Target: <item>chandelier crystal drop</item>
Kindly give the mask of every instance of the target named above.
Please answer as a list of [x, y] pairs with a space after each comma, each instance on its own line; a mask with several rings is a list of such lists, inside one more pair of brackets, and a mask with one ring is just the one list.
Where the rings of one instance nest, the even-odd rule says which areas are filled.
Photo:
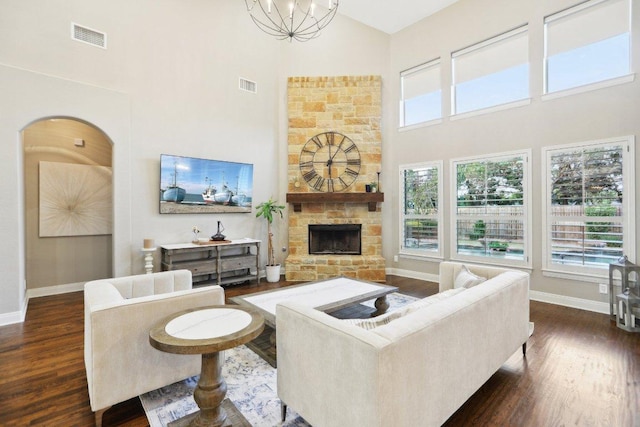
[[245, 0], [246, 7], [254, 23], [264, 32], [281, 40], [295, 40], [303, 42], [317, 37], [322, 29], [332, 21], [338, 9], [339, 0]]

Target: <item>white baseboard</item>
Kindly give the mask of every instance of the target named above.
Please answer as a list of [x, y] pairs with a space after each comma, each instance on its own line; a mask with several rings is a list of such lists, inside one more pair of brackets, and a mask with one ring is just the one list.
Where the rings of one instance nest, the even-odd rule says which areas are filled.
[[61, 285], [57, 285], [39, 288], [27, 289], [27, 299], [61, 294], [80, 291], [83, 291], [85, 282], [80, 282], [76, 283], [73, 283]]
[[[605, 314], [609, 314], [609, 304], [602, 302], [572, 297], [543, 292], [537, 291], [530, 291], [530, 299], [534, 301], [549, 303], [562, 306], [580, 309], [593, 312]], [[386, 274], [434, 282], [439, 284], [439, 276], [437, 275], [401, 269], [387, 268]]]
[[534, 301], [549, 303], [557, 305], [605, 314], [609, 314], [609, 304], [602, 302], [584, 299], [566, 296], [543, 292], [537, 291], [530, 291], [530, 299]]
[[18, 323], [23, 323], [25, 319], [26, 315], [27, 308], [27, 304], [26, 302], [22, 310], [23, 311], [19, 311], [13, 312], [0, 314], [0, 326], [3, 326]]

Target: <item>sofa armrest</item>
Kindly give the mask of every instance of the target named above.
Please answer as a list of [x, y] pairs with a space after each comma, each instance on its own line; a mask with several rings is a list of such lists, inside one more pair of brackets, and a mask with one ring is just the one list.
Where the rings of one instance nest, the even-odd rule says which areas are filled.
[[[116, 300], [114, 293], [101, 286], [85, 290], [85, 361], [90, 398], [92, 410], [96, 411], [144, 393], [199, 373], [200, 367], [200, 357], [196, 355], [179, 355], [162, 352], [152, 347], [149, 342], [149, 331], [154, 324], [170, 315], [189, 308], [224, 304], [224, 290], [217, 285], [137, 298]], [[99, 300], [98, 296], [106, 296], [105, 300]]]
[[309, 307], [285, 302], [277, 306], [276, 310], [278, 395], [282, 401], [301, 413], [312, 425], [336, 425], [332, 414], [341, 413], [341, 422], [349, 418], [345, 425], [374, 425], [379, 410], [384, 404], [377, 398], [384, 395], [376, 391], [385, 386], [379, 382], [379, 351], [390, 342], [370, 332]]

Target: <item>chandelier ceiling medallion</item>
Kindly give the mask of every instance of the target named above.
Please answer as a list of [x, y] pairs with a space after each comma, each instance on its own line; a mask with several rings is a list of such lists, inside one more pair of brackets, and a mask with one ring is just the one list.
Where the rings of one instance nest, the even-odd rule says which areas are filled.
[[254, 23], [264, 32], [281, 40], [307, 41], [317, 37], [322, 29], [332, 21], [338, 9], [339, 0], [245, 0], [246, 7]]

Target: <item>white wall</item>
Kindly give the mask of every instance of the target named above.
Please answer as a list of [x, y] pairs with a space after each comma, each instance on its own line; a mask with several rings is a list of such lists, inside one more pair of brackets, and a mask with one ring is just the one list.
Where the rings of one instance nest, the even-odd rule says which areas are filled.
[[[195, 224], [206, 234], [214, 233], [218, 219], [223, 221], [228, 238], [252, 237], [265, 239], [266, 225], [251, 214], [193, 215], [159, 215], [159, 158], [162, 153], [241, 162], [254, 163], [254, 203], [258, 203], [273, 195], [283, 200], [286, 189], [286, 76], [295, 75], [385, 74], [388, 64], [388, 36], [339, 16], [320, 38], [300, 45], [270, 38], [253, 25], [241, 1], [181, 0], [116, 0], [107, 2], [95, 0], [0, 0], [0, 178], [12, 185], [13, 197], [0, 204], [0, 230], [4, 239], [0, 255], [0, 324], [19, 321], [25, 310], [24, 227], [22, 172], [19, 132], [29, 123], [44, 117], [68, 116], [86, 120], [104, 131], [114, 143], [114, 275], [144, 272], [140, 249], [144, 238], [154, 238], [157, 244], [187, 241]], [[71, 21], [107, 34], [107, 50], [72, 41], [70, 37]], [[254, 95], [238, 90], [239, 76], [257, 82], [259, 92]], [[279, 241], [288, 240], [283, 226]]]
[[[442, 87], [451, 86], [450, 53], [529, 22], [531, 104], [514, 109], [452, 121], [445, 117], [441, 124], [403, 132], [397, 131], [398, 109], [390, 108], [394, 124], [387, 129], [387, 147], [394, 146], [385, 152], [385, 177], [393, 177], [392, 188], [399, 189], [398, 165], [433, 160], [444, 161], [445, 257], [451, 257], [449, 212], [450, 200], [449, 160], [454, 158], [531, 148], [533, 160], [533, 253], [532, 290], [543, 296], [550, 294], [603, 303], [608, 300], [606, 295], [599, 295], [597, 283], [557, 279], [541, 275], [542, 241], [541, 147], [627, 135], [640, 135], [640, 83], [637, 79], [632, 83], [552, 100], [541, 101], [542, 87], [543, 17], [577, 3], [573, 0], [463, 0], [391, 37], [391, 77], [386, 83], [392, 86], [390, 104], [397, 106], [399, 101], [399, 75], [400, 71], [436, 58], [442, 58]], [[384, 225], [385, 241], [385, 256], [388, 262], [399, 252], [399, 213], [393, 209]], [[438, 262], [418, 261], [400, 257], [399, 263], [390, 263], [394, 269], [437, 275]], [[640, 59], [640, 20], [636, 6], [633, 45], [635, 60], [633, 69], [637, 71]], [[451, 110], [447, 91], [443, 91], [444, 112]], [[399, 206], [397, 190], [386, 206]], [[636, 193], [636, 212], [640, 202], [640, 195]], [[388, 182], [385, 178], [386, 194], [390, 195]], [[636, 165], [640, 165], [639, 154], [636, 150]], [[636, 234], [640, 228], [636, 222]]]

